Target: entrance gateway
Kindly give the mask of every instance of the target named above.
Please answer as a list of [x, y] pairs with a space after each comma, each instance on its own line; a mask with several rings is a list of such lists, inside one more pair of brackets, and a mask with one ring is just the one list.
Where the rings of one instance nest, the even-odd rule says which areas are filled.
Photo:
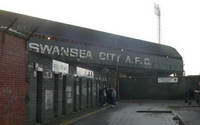
[[[53, 60], [57, 60], [68, 63], [70, 66], [73, 65], [71, 68], [72, 69], [79, 66], [94, 71], [95, 73], [94, 75], [95, 79], [99, 79], [97, 74], [103, 74], [107, 81], [106, 85], [99, 84], [100, 88], [111, 87], [116, 88], [118, 97], [122, 99], [152, 99], [152, 97], [156, 99], [172, 99], [177, 98], [177, 94], [173, 86], [166, 87], [158, 86], [157, 81], [157, 77], [167, 77], [171, 74], [175, 74], [176, 77], [182, 73], [182, 58], [177, 55], [166, 56], [165, 54], [153, 52], [152, 53], [144, 52], [141, 50], [132, 50], [124, 48], [122, 53], [121, 49], [111, 48], [98, 47], [97, 45], [77, 44], [76, 42], [70, 43], [62, 41], [48, 40], [44, 39], [40, 39], [33, 37], [28, 42], [28, 49], [32, 59], [30, 60], [34, 61], [39, 57], [38, 63], [45, 67], [45, 60], [51, 64]], [[85, 108], [90, 108], [99, 103], [95, 102], [97, 96], [92, 95], [99, 90], [93, 89], [97, 86], [91, 81], [95, 81], [93, 79], [75, 78], [72, 82], [71, 90], [73, 91], [71, 98], [73, 100], [68, 102], [68, 94], [66, 93], [67, 87], [65, 83], [64, 76], [62, 77], [63, 81], [58, 82], [60, 78], [54, 74], [54, 88], [53, 104], [54, 118], [67, 114], [69, 109], [66, 103], [70, 103], [72, 111], [75, 112], [83, 110]], [[59, 94], [60, 89], [58, 88], [62, 88], [62, 95]], [[52, 65], [47, 67], [46, 72], [50, 69]], [[167, 47], [166, 47], [158, 46], [162, 48], [171, 50]], [[77, 72], [71, 72], [74, 76]], [[60, 104], [59, 100], [63, 100], [61, 105]], [[108, 69], [105, 73], [104, 69]], [[144, 89], [145, 93], [141, 91]], [[59, 106], [63, 106], [62, 107], [61, 110]], [[62, 86], [66, 86], [64, 89]], [[62, 99], [58, 99], [62, 96]]]

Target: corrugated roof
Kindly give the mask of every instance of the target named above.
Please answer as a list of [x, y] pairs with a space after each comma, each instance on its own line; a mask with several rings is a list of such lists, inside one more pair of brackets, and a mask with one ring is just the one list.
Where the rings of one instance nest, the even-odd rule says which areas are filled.
[[169, 46], [156, 44], [156, 43], [149, 42], [142, 40], [112, 34], [80, 27], [67, 24], [60, 23], [43, 19], [38, 18], [14, 13], [1, 10], [0, 11], [0, 25], [3, 26], [9, 26], [16, 18], [17, 20], [15, 23], [11, 28], [15, 29], [20, 32], [30, 32], [34, 30], [37, 26], [38, 30], [37, 29], [36, 33], [47, 35], [55, 36], [60, 39], [70, 39], [84, 42], [85, 43], [93, 44], [108, 47], [121, 48], [129, 50], [127, 51], [132, 51], [137, 52], [163, 56], [166, 56], [174, 58], [182, 59], [181, 55], [173, 48]]

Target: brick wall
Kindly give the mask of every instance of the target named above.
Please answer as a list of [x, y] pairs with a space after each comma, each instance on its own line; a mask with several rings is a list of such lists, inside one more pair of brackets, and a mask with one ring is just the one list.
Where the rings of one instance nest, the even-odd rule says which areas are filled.
[[2, 37], [2, 32], [0, 32], [0, 124], [3, 125], [25, 125], [27, 120], [27, 114], [26, 110], [25, 97], [27, 90], [26, 76], [27, 60], [27, 52], [25, 48], [25, 41], [22, 39], [13, 35], [5, 34], [5, 40], [3, 44]]

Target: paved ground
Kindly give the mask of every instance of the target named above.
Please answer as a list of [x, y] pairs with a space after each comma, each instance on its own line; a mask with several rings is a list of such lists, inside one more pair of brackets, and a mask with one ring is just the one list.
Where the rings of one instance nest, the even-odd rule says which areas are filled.
[[175, 112], [179, 114], [180, 115], [182, 119], [185, 124], [186, 125], [200, 125], [200, 107], [186, 106], [178, 106], [174, 108], [173, 108]]
[[140, 101], [136, 100], [138, 101], [125, 101], [121, 102], [115, 107], [99, 113], [95, 115], [88, 117], [73, 124], [74, 125], [175, 125], [175, 123], [172, 119], [174, 115], [171, 113], [138, 113], [137, 111], [141, 110], [152, 111], [168, 111], [173, 109], [171, 108], [170, 110], [169, 106], [177, 106], [181, 105], [177, 102], [174, 103], [174, 101], [151, 101], [153, 100], [145, 101]]
[[144, 111], [144, 110], [149, 111], [172, 111], [178, 114], [179, 114], [186, 125], [200, 125], [200, 107], [196, 107], [199, 105], [194, 104], [194, 102], [192, 106], [189, 106], [182, 101], [166, 100], [159, 100], [161, 101], [155, 100], [139, 100], [135, 101], [123, 101], [121, 102], [115, 107], [88, 117], [79, 121], [76, 122], [72, 125], [176, 125], [174, 121], [171, 119], [175, 116], [171, 113], [138, 113], [137, 111], [141, 110]]

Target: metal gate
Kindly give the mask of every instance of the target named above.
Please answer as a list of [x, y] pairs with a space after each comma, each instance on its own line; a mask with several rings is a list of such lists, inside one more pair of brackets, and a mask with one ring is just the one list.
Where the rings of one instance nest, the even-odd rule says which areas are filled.
[[54, 100], [53, 98], [54, 102], [54, 117], [58, 117], [58, 85], [59, 75], [58, 74], [54, 74]]
[[77, 81], [75, 80], [72, 82], [74, 83], [73, 86], [73, 111], [76, 112], [77, 110], [77, 103], [78, 105], [77, 100]]
[[43, 72], [39, 71], [37, 71], [37, 83], [36, 98], [36, 121], [37, 123], [41, 123], [42, 121], [42, 100], [43, 100], [42, 96], [42, 92], [43, 88], [42, 90], [43, 84]]
[[66, 96], [67, 98], [66, 93], [67, 79], [66, 75], [64, 75], [63, 78], [63, 82], [62, 95], [63, 96], [62, 99], [62, 114], [65, 115], [66, 113]]

